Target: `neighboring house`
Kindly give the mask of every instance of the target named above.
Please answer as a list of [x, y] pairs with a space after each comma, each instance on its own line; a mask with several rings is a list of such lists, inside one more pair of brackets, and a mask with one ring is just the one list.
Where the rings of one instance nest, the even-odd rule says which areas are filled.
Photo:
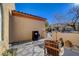
[[32, 37], [33, 31], [38, 31], [40, 35], [41, 38], [44, 38], [45, 36], [45, 23], [46, 19], [41, 17], [29, 14], [17, 11], [13, 10], [15, 11], [12, 11], [12, 15], [10, 21], [10, 43], [16, 42], [27, 41], [32, 41]]
[[12, 10], [15, 10], [15, 8], [14, 4], [10, 3], [12, 4], [8, 3], [7, 4], [5, 3], [1, 4], [0, 2], [0, 56], [2, 52], [8, 49], [9, 49], [9, 15], [10, 15]]
[[10, 3], [6, 3], [2, 4], [0, 2], [0, 54], [1, 56], [2, 52], [8, 49], [9, 49], [9, 44], [10, 42], [14, 42], [25, 41], [32, 40], [32, 32], [34, 31], [38, 31], [40, 34], [41, 38], [44, 38], [45, 36], [45, 23], [46, 19], [41, 17], [36, 16], [29, 14], [27, 14], [15, 11], [13, 10], [17, 10], [15, 8], [15, 4]]
[[65, 24], [61, 24], [60, 23], [56, 24], [52, 24], [51, 27], [52, 29], [56, 30], [57, 27], [59, 31], [62, 31], [65, 26]]

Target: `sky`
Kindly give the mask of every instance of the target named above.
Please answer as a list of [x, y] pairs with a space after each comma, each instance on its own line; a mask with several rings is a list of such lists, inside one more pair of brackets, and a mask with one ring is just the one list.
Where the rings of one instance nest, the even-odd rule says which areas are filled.
[[[56, 14], [61, 15], [63, 16], [64, 14], [64, 17], [63, 19], [65, 18], [65, 14], [66, 15], [69, 15], [67, 14], [72, 6], [72, 4], [64, 3], [16, 3], [16, 10], [19, 11], [26, 13], [32, 14], [38, 16], [45, 18], [47, 18], [47, 19], [49, 23], [50, 24], [54, 24], [58, 22], [63, 23], [61, 22], [68, 21], [69, 21], [69, 19], [67, 20], [60, 20], [56, 20], [55, 15], [58, 15]], [[67, 18], [69, 17], [66, 17]]]

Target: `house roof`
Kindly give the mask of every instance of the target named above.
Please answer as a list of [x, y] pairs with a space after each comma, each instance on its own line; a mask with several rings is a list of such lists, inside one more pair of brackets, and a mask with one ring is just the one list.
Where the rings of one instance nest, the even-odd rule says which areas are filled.
[[31, 18], [33, 18], [33, 20], [46, 21], [48, 19], [37, 16], [30, 14], [21, 12], [14, 10], [12, 12], [12, 16], [16, 16], [28, 18], [26, 17]]

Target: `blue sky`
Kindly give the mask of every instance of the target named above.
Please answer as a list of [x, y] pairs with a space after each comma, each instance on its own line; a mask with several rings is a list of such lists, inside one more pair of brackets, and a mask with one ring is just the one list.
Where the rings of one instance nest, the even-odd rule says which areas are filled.
[[[18, 11], [22, 11], [22, 12], [31, 14], [35, 15], [45, 18], [49, 19], [48, 20], [49, 24], [53, 24], [56, 23], [56, 20], [54, 16], [56, 14], [65, 15], [69, 10], [72, 6], [72, 4], [62, 3], [16, 3], [16, 10]], [[68, 21], [67, 19], [66, 21]], [[60, 22], [62, 22], [61, 20]]]

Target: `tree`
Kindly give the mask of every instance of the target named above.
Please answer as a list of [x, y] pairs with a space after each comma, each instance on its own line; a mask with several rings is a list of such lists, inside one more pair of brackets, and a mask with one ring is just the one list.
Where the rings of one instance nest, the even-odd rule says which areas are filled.
[[61, 20], [65, 20], [65, 19], [64, 15], [60, 14], [55, 14], [54, 17], [56, 20], [57, 21], [56, 24], [57, 25], [56, 28], [57, 32], [59, 29], [59, 25], [60, 25], [64, 22]]
[[74, 6], [76, 7], [72, 7], [69, 12], [69, 13], [73, 15], [71, 21], [72, 19], [72, 25], [71, 23], [70, 27], [71, 25], [76, 32], [76, 24], [79, 18], [79, 6]]
[[46, 28], [49, 27], [49, 24], [47, 20], [46, 19], [45, 26]]

